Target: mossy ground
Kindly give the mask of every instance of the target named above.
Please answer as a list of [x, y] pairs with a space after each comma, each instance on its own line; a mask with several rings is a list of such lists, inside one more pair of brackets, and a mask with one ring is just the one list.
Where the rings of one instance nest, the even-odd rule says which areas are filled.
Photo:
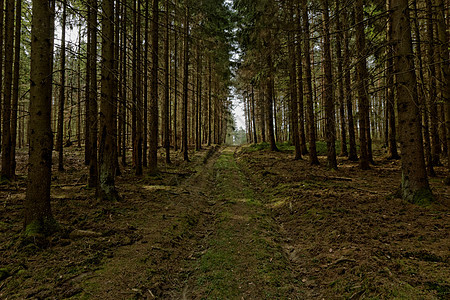
[[[293, 161], [293, 150], [290, 144], [279, 145], [280, 152], [272, 153], [265, 144], [241, 148], [204, 149], [191, 155], [191, 162], [185, 163], [177, 153], [172, 156], [172, 166], [160, 161], [160, 174], [155, 177], [135, 177], [133, 168], [123, 168], [123, 175], [117, 178], [117, 187], [124, 200], [118, 202], [100, 201], [94, 197], [94, 191], [85, 188], [87, 170], [82, 161], [82, 148], [66, 148], [66, 170], [63, 174], [54, 170], [52, 185], [52, 210], [61, 230], [45, 239], [45, 243], [21, 243], [23, 228], [23, 201], [25, 196], [26, 150], [19, 152], [18, 181], [0, 186], [0, 298], [17, 299], [31, 298], [52, 299], [363, 299], [446, 299], [450, 296], [449, 239], [450, 189], [442, 183], [448, 171], [443, 167], [436, 168], [438, 176], [429, 181], [436, 201], [425, 208], [391, 196], [401, 183], [400, 162], [385, 159], [382, 148], [374, 148], [376, 166], [367, 171], [359, 170], [358, 163], [339, 158], [338, 171], [326, 170], [325, 157], [320, 157], [321, 166], [310, 166], [307, 160]], [[91, 231], [97, 234], [78, 237], [69, 234], [75, 230]]]
[[359, 170], [358, 163], [339, 158], [338, 171], [326, 171], [326, 157], [320, 157], [321, 166], [312, 166], [306, 161], [293, 161], [292, 152], [273, 153], [264, 149], [258, 150], [252, 149], [242, 149], [239, 160], [241, 164], [248, 167], [256, 188], [255, 192], [266, 196], [264, 204], [270, 206], [277, 224], [281, 226], [287, 241], [283, 246], [296, 270], [301, 270], [300, 280], [304, 285], [304, 299], [447, 299], [450, 294], [450, 279], [449, 255], [445, 245], [450, 243], [449, 235], [450, 223], [443, 220], [449, 213], [450, 190], [443, 183], [447, 170], [438, 167], [438, 178], [429, 181], [437, 200], [425, 207], [391, 196], [401, 183], [400, 161], [386, 160], [381, 148], [375, 147], [376, 165], [367, 171]]

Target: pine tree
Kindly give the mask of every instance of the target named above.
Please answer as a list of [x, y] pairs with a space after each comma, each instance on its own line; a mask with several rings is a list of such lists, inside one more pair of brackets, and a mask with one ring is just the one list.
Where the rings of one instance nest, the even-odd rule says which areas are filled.
[[402, 156], [402, 173], [401, 194], [404, 200], [419, 204], [428, 202], [433, 199], [426, 173], [424, 157], [421, 126], [416, 84], [412, 46], [410, 19], [410, 13], [407, 0], [392, 0], [392, 23], [393, 37], [394, 71], [396, 78], [397, 100], [397, 105], [399, 124], [399, 137]]
[[49, 42], [53, 36], [53, 20], [54, 8], [51, 1], [32, 0], [31, 58], [30, 85], [30, 141], [28, 171], [26, 196], [24, 204], [25, 210], [25, 232], [26, 236], [49, 235], [57, 229], [57, 225], [53, 217], [50, 204], [50, 193], [53, 137], [51, 127], [52, 81], [53, 44]]

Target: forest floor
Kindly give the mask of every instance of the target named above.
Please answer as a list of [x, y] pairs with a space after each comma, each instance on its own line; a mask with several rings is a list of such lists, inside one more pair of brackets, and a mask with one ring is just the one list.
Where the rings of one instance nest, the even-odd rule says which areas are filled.
[[381, 151], [377, 151], [376, 164], [370, 171], [360, 171], [357, 164], [340, 157], [338, 171], [326, 170], [325, 157], [320, 157], [321, 166], [310, 166], [307, 160], [293, 161], [292, 149], [284, 146], [280, 152], [270, 152], [265, 145], [238, 147], [210, 147], [191, 154], [191, 162], [183, 162], [178, 154], [173, 154], [171, 166], [160, 162], [160, 175], [136, 177], [130, 167], [123, 168], [123, 175], [117, 178], [117, 187], [124, 200], [119, 202], [102, 202], [95, 199], [93, 191], [85, 188], [87, 169], [83, 164], [81, 148], [67, 149], [65, 172], [53, 171], [52, 192], [52, 210], [62, 229], [45, 243], [26, 244], [21, 237], [23, 205], [25, 190], [26, 152], [19, 152], [18, 180], [12, 184], [0, 186], [0, 299], [333, 299], [450, 299], [450, 188], [442, 184], [447, 171], [444, 167], [437, 167], [438, 177], [429, 179], [438, 201], [427, 207], [415, 206], [392, 196], [400, 182], [400, 161], [387, 161]]

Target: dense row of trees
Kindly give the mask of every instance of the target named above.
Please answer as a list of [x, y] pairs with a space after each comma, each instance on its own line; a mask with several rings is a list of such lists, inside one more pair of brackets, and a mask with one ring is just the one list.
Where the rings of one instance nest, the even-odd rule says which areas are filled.
[[[327, 144], [327, 166], [337, 169], [337, 153], [359, 163], [362, 170], [374, 163], [372, 145], [374, 139], [383, 141], [392, 160], [402, 156], [402, 197], [415, 203], [432, 197], [426, 174], [434, 175], [433, 167], [441, 164], [441, 159], [450, 154], [450, 90], [448, 16], [448, 5], [445, 0], [349, 0], [345, 1], [269, 0], [202, 1], [182, 0], [60, 0], [0, 0], [0, 21], [1, 179], [15, 181], [16, 148], [29, 146], [25, 224], [28, 234], [40, 232], [49, 233], [56, 228], [50, 206], [50, 184], [53, 149], [58, 151], [58, 169], [63, 172], [65, 147], [75, 144], [84, 148], [85, 162], [89, 167], [88, 185], [100, 199], [119, 200], [120, 196], [115, 187], [115, 177], [120, 175], [120, 166], [128, 165], [127, 152], [131, 151], [131, 163], [137, 175], [158, 173], [158, 148], [163, 147], [161, 154], [169, 164], [171, 151], [182, 151], [185, 160], [189, 160], [189, 146], [199, 149], [205, 144], [218, 144], [227, 140], [227, 128], [232, 124], [230, 94], [232, 71], [236, 70], [235, 85], [244, 102], [248, 142], [269, 141], [272, 150], [277, 151], [276, 141], [290, 140], [294, 144], [296, 160], [307, 154], [311, 164], [319, 164], [315, 142], [323, 138]], [[240, 59], [235, 69], [232, 62], [233, 46], [239, 53]], [[239, 46], [232, 40], [237, 37]], [[339, 139], [340, 149], [335, 148]]]
[[120, 174], [120, 163], [127, 165], [127, 152], [131, 149], [132, 165], [137, 175], [142, 175], [145, 167], [149, 174], [158, 173], [158, 148], [163, 145], [166, 162], [170, 163], [170, 149], [182, 150], [185, 161], [189, 159], [189, 146], [194, 145], [197, 150], [204, 144], [225, 142], [227, 126], [231, 119], [229, 93], [231, 78], [230, 62], [232, 25], [229, 7], [223, 1], [155, 0], [151, 1], [131, 0], [42, 1], [2, 0], [0, 4], [0, 50], [6, 55], [1, 55], [2, 151], [1, 181], [12, 181], [16, 179], [15, 148], [29, 145], [29, 166], [25, 207], [25, 226], [27, 234], [50, 233], [57, 228], [50, 209], [50, 186], [53, 149], [58, 151], [58, 171], [64, 171], [64, 150], [75, 143], [85, 149], [85, 162], [89, 167], [88, 186], [96, 191], [96, 196], [101, 199], [118, 200], [120, 196], [115, 187], [115, 177]]
[[[329, 168], [337, 169], [336, 155], [342, 155], [353, 161], [359, 160], [361, 169], [368, 169], [374, 164], [372, 146], [374, 139], [383, 141], [391, 159], [399, 159], [398, 141], [402, 158], [402, 197], [415, 203], [432, 197], [426, 175], [435, 176], [433, 167], [441, 164], [441, 159], [449, 156], [448, 145], [450, 136], [448, 3], [443, 0], [350, 0], [346, 1], [332, 0], [310, 1], [305, 0], [263, 1], [236, 0], [234, 6], [237, 12], [242, 61], [237, 74], [240, 93], [244, 102], [248, 140], [252, 142], [269, 141], [272, 149], [276, 150], [276, 141], [291, 140], [295, 147], [295, 159], [308, 155], [311, 164], [317, 164], [316, 140], [324, 139], [327, 144], [327, 164]], [[340, 149], [336, 149], [336, 140], [340, 140]]]

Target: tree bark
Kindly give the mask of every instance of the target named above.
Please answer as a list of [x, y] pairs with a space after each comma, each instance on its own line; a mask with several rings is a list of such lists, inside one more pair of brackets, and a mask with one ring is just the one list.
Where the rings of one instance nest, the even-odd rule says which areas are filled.
[[90, 156], [91, 152], [90, 145], [90, 128], [91, 124], [90, 101], [91, 93], [90, 89], [91, 57], [91, 50], [90, 46], [92, 33], [91, 34], [91, 29], [92, 29], [90, 25], [92, 10], [90, 2], [86, 2], [87, 18], [87, 31], [86, 60], [85, 95], [85, 133], [84, 137], [85, 141], [85, 165], [90, 166]]
[[177, 22], [177, 17], [176, 19], [177, 14], [178, 2], [179, 1], [175, 0], [174, 17], [174, 27], [175, 25], [174, 34], [174, 106], [173, 121], [174, 143], [174, 150], [178, 152], [178, 128], [177, 124], [178, 116], [178, 29], [176, 28]]
[[268, 125], [269, 143], [270, 141], [271, 151], [279, 151], [276, 145], [275, 140], [274, 125], [273, 106], [273, 98], [274, 74], [273, 68], [272, 53], [269, 53], [268, 56], [268, 60], [267, 60], [269, 72], [267, 80], [267, 92], [266, 107], [267, 111], [266, 118], [266, 122]]
[[433, 165], [431, 151], [431, 145], [429, 129], [429, 120], [424, 88], [424, 78], [422, 56], [421, 42], [420, 33], [420, 29], [419, 25], [417, 4], [415, 0], [413, 3], [414, 7], [414, 25], [416, 40], [416, 51], [417, 53], [416, 58], [418, 61], [419, 66], [418, 71], [419, 73], [418, 96], [422, 118], [422, 123], [424, 139], [425, 159], [428, 172], [429, 176], [433, 177], [436, 176]]
[[131, 116], [131, 130], [132, 152], [132, 159], [133, 165], [137, 170], [138, 160], [138, 147], [137, 124], [137, 119], [138, 103], [137, 86], [138, 85], [137, 78], [138, 69], [137, 60], [138, 58], [137, 53], [139, 45], [137, 43], [137, 30], [138, 24], [137, 22], [138, 8], [137, 4], [138, 0], [133, 0], [133, 7], [132, 11], [133, 15], [133, 31], [132, 54], [132, 67], [131, 74], [132, 83]]
[[257, 144], [258, 142], [257, 137], [256, 122], [256, 118], [255, 113], [256, 115], [255, 106], [254, 90], [254, 86], [252, 83], [251, 88], [251, 97], [252, 115], [253, 133], [253, 140], [254, 144]]
[[145, 41], [143, 60], [144, 60], [143, 67], [143, 78], [144, 76], [143, 84], [143, 155], [142, 153], [143, 161], [143, 166], [146, 167], [148, 166], [147, 156], [148, 148], [148, 59], [149, 43], [147, 42], [149, 37], [149, 1], [145, 1], [145, 28], [144, 33]]
[[22, 1], [16, 1], [16, 21], [15, 25], [14, 60], [14, 70], [12, 99], [11, 124], [11, 178], [15, 179], [16, 161], [16, 150], [17, 128], [17, 121], [19, 96], [20, 62], [21, 31], [22, 5]]
[[[291, 132], [291, 138], [293, 142], [295, 149], [294, 156], [294, 160], [298, 160], [301, 159], [302, 152], [301, 151], [299, 135], [299, 126], [298, 122], [299, 118], [298, 113], [297, 83], [297, 77], [295, 47], [293, 35], [293, 28], [290, 26], [288, 26], [288, 45], [289, 59], [291, 63], [289, 64], [290, 94], [290, 120], [292, 129]], [[289, 0], [289, 23], [294, 24], [293, 16], [294, 12], [292, 0]]]
[[[3, 54], [4, 28], [4, 9], [3, 11], [4, 4], [4, 0], [0, 0], [0, 7], [3, 9], [0, 9], [0, 58], [3, 58]], [[3, 94], [1, 91], [3, 91], [3, 80], [0, 80], [0, 128], [0, 132], [4, 132], [1, 129], [2, 129], [3, 123], [3, 113], [2, 104]], [[0, 78], [3, 78], [3, 59], [0, 59]], [[0, 140], [0, 152], [2, 149], [2, 144]]]
[[65, 42], [66, 28], [67, 5], [66, 0], [63, 0], [62, 25], [61, 23], [62, 30], [61, 45], [61, 60], [60, 65], [61, 71], [61, 80], [59, 94], [59, 101], [58, 124], [56, 148], [58, 151], [58, 171], [64, 171], [63, 160], [63, 151], [64, 121], [64, 116], [65, 94], [65, 81], [66, 74], [65, 70], [66, 60], [66, 47]]
[[127, 63], [127, 6], [124, 2], [123, 6], [122, 37], [122, 80], [123, 92], [121, 102], [121, 110], [122, 132], [122, 165], [125, 166], [127, 165], [126, 157], [127, 135], [126, 137], [127, 129], [127, 92], [128, 88], [127, 83], [127, 68], [128, 70]]
[[337, 33], [336, 40], [336, 49], [337, 71], [337, 79], [338, 93], [339, 113], [341, 125], [341, 143], [340, 156], [348, 156], [347, 145], [346, 121], [345, 114], [344, 90], [343, 77], [344, 77], [342, 55], [342, 47], [341, 42], [343, 38], [342, 26], [340, 18], [340, 0], [335, 0], [336, 8], [336, 12], [337, 12], [335, 16], [336, 20], [336, 29]]
[[356, 147], [356, 142], [354, 121], [353, 114], [352, 92], [351, 87], [351, 73], [349, 41], [349, 30], [348, 15], [347, 8], [343, 8], [343, 18], [346, 29], [345, 27], [343, 38], [344, 44], [344, 56], [343, 61], [345, 96], [345, 101], [347, 109], [348, 130], [349, 138], [349, 152], [348, 159], [351, 161], [357, 161], [358, 159]]
[[158, 134], [159, 130], [158, 123], [159, 116], [158, 111], [158, 52], [159, 35], [158, 37], [159, 19], [159, 9], [158, 11], [159, 0], [153, 0], [152, 13], [152, 68], [151, 89], [150, 110], [149, 151], [149, 174], [156, 174], [157, 170], [157, 160], [158, 138]]
[[387, 44], [386, 75], [386, 108], [387, 112], [389, 129], [388, 130], [388, 159], [399, 159], [400, 157], [397, 150], [397, 132], [395, 110], [394, 80], [393, 67], [393, 51], [392, 46], [393, 38], [392, 21], [390, 12], [391, 10], [391, 0], [387, 0], [387, 9], [388, 13], [387, 28]]
[[396, 76], [397, 98], [397, 105], [399, 124], [399, 135], [402, 158], [402, 173], [401, 194], [404, 199], [412, 203], [423, 204], [430, 202], [433, 198], [429, 185], [425, 167], [420, 117], [413, 58], [411, 32], [410, 19], [408, 5], [408, 0], [392, 0], [392, 18], [394, 61], [394, 72]]
[[89, 141], [90, 145], [89, 147], [90, 151], [89, 160], [89, 175], [88, 186], [91, 188], [96, 188], [96, 192], [98, 196], [98, 172], [97, 149], [98, 121], [97, 86], [97, 15], [98, 7], [97, 0], [90, 0], [91, 13], [88, 23], [90, 33], [89, 50], [88, 59], [90, 60], [89, 69], [89, 77], [90, 81], [89, 88]]
[[6, 0], [5, 13], [5, 53], [4, 82], [3, 101], [2, 120], [3, 124], [2, 139], [2, 153], [1, 161], [2, 165], [1, 172], [1, 179], [6, 180], [13, 180], [11, 175], [12, 171], [11, 154], [12, 149], [11, 124], [11, 108], [12, 92], [13, 70], [13, 57], [14, 25], [14, 0]]
[[170, 67], [169, 56], [170, 34], [169, 25], [170, 27], [169, 20], [169, 0], [166, 0], [165, 7], [166, 5], [166, 20], [165, 18], [166, 31], [164, 51], [165, 75], [164, 82], [165, 80], [164, 97], [164, 110], [163, 108], [164, 116], [164, 146], [166, 154], [166, 163], [169, 164], [171, 163], [170, 154], [170, 104], [169, 73]]
[[189, 161], [188, 152], [188, 117], [187, 113], [188, 103], [188, 95], [189, 89], [188, 91], [189, 61], [189, 0], [186, 6], [186, 13], [184, 27], [185, 32], [184, 41], [184, 60], [183, 93], [182, 118], [182, 145], [183, 157], [185, 161]]
[[[440, 58], [441, 63], [440, 67], [441, 71], [441, 82], [442, 96], [444, 104], [445, 112], [445, 121], [446, 137], [447, 145], [450, 145], [450, 75], [449, 58], [450, 60], [449, 51], [449, 43], [448, 34], [446, 30], [448, 28], [445, 23], [444, 4], [443, 0], [437, 0], [437, 26], [439, 46]], [[448, 164], [448, 168], [450, 171], [450, 151], [447, 151]], [[446, 180], [446, 184], [450, 186], [450, 176], [448, 173]]]
[[103, 0], [102, 6], [103, 10], [102, 15], [102, 53], [101, 76], [101, 92], [100, 115], [100, 136], [99, 159], [99, 197], [103, 200], [117, 201], [121, 199], [115, 187], [115, 176], [116, 172], [115, 153], [115, 123], [114, 112], [116, 104], [116, 98], [114, 94], [115, 61], [114, 54], [114, 0]]
[[135, 71], [136, 83], [135, 82], [136, 88], [136, 96], [133, 101], [136, 101], [136, 127], [135, 148], [136, 154], [135, 171], [135, 175], [140, 176], [143, 174], [143, 114], [147, 112], [143, 112], [142, 89], [142, 80], [141, 51], [142, 47], [141, 36], [141, 0], [137, 0], [136, 6], [136, 50], [135, 55], [136, 67]]
[[43, 1], [33, 0], [32, 5], [31, 59], [30, 83], [30, 118], [29, 127], [30, 141], [28, 171], [26, 196], [24, 204], [25, 210], [24, 214], [25, 218], [24, 225], [26, 236], [31, 237], [41, 234], [50, 235], [57, 229], [57, 224], [53, 217], [50, 204], [50, 193], [53, 137], [51, 127], [52, 83], [52, 69], [53, 47], [51, 40], [53, 35], [52, 14], [54, 14], [54, 7], [52, 1]]
[[335, 118], [335, 114], [333, 89], [332, 66], [331, 56], [330, 33], [330, 25], [328, 0], [322, 0], [323, 10], [323, 28], [324, 42], [323, 49], [324, 53], [325, 89], [324, 95], [325, 99], [326, 136], [327, 144], [327, 164], [329, 169], [337, 169], [336, 151], [335, 144], [336, 137]]
[[201, 112], [202, 90], [202, 64], [201, 45], [197, 45], [197, 84], [196, 94], [197, 92], [196, 98], [195, 121], [195, 139], [196, 151], [199, 151], [201, 148]]
[[427, 25], [428, 47], [428, 51], [427, 55], [428, 59], [428, 66], [430, 86], [429, 89], [430, 90], [429, 95], [430, 116], [431, 142], [431, 150], [432, 162], [434, 166], [440, 165], [440, 160], [439, 156], [441, 152], [439, 137], [438, 126], [438, 110], [437, 103], [436, 80], [436, 66], [435, 68], [436, 58], [434, 45], [435, 39], [433, 29], [434, 26], [433, 5], [431, 0], [426, 0], [427, 14]]
[[363, 0], [357, 0], [355, 3], [356, 36], [356, 45], [358, 56], [358, 61], [356, 66], [357, 74], [358, 106], [360, 118], [360, 122], [359, 126], [360, 132], [359, 138], [360, 142], [360, 169], [366, 170], [370, 168], [369, 164], [370, 160], [369, 153], [369, 138], [368, 134], [370, 129], [369, 121], [369, 101], [367, 93], [368, 88], [367, 79], [367, 70], [365, 52], [365, 39], [363, 17]]
[[212, 74], [211, 58], [210, 56], [208, 63], [208, 146], [210, 146], [212, 141], [211, 142], [212, 122]]
[[308, 15], [307, 0], [302, 0], [302, 10], [303, 32], [304, 36], [303, 41], [305, 60], [305, 73], [307, 101], [306, 100], [307, 114], [307, 119], [309, 138], [309, 160], [312, 165], [318, 165], [319, 161], [317, 156], [316, 145], [316, 139], [315, 122], [313, 100], [312, 77], [311, 66], [310, 45], [309, 43], [310, 39], [309, 20]]
[[[78, 59], [77, 68], [77, 74], [78, 72], [77, 81], [77, 89], [78, 87], [77, 96], [77, 143], [79, 148], [81, 148], [81, 127], [82, 121], [81, 100], [81, 90], [82, 92], [81, 83], [81, 59]], [[81, 24], [80, 22], [79, 27], [78, 34], [79, 36], [77, 53], [79, 58], [80, 56], [81, 58]]]

